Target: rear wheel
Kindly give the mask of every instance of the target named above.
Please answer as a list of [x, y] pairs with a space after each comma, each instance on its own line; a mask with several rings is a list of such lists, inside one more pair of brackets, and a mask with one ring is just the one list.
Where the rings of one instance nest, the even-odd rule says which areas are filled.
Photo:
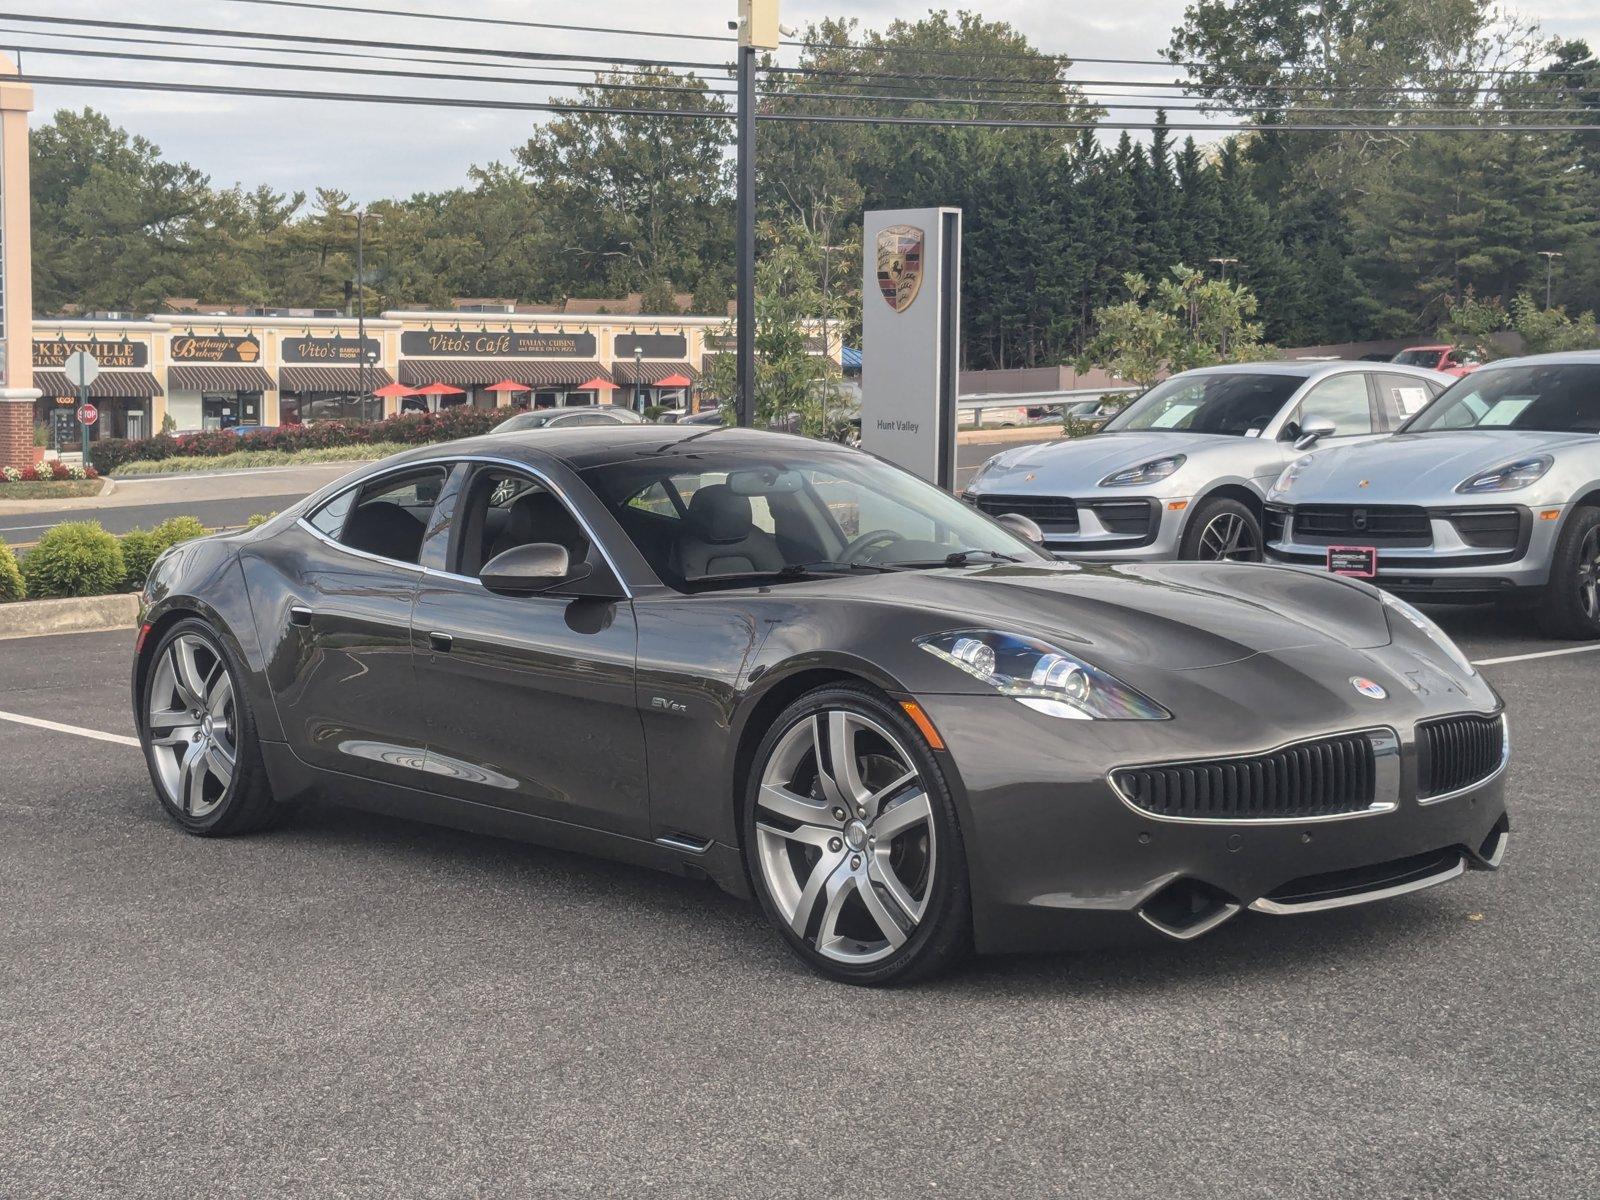
[[1600, 509], [1586, 508], [1577, 511], [1570, 517], [1557, 542], [1552, 561], [1550, 579], [1539, 609], [1540, 624], [1550, 636], [1566, 639], [1585, 640], [1600, 638]]
[[1260, 521], [1248, 506], [1236, 500], [1223, 497], [1204, 502], [1191, 518], [1181, 546], [1180, 557], [1184, 560], [1261, 562], [1263, 538]]
[[918, 731], [886, 697], [865, 687], [830, 686], [808, 693], [788, 708], [763, 738], [752, 764], [744, 825], [747, 864], [763, 908], [790, 948], [813, 969], [835, 979], [860, 984], [904, 983], [933, 974], [962, 955], [970, 943], [970, 904], [966, 866], [955, 811], [944, 775]]
[[273, 801], [260, 755], [250, 703], [242, 686], [243, 670], [211, 627], [199, 619], [184, 619], [165, 632], [146, 671], [140, 714], [140, 737], [150, 772], [164, 809], [188, 831], [202, 837], [244, 833], [265, 827], [278, 817], [282, 809]]

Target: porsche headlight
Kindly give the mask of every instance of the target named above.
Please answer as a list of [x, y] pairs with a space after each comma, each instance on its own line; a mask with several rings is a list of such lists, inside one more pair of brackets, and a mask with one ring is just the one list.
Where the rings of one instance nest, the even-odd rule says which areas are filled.
[[1282, 471], [1271, 489], [1274, 494], [1288, 491], [1312, 461], [1312, 456], [1305, 455], [1292, 462]]
[[1530, 485], [1544, 476], [1553, 464], [1553, 458], [1547, 455], [1540, 455], [1511, 463], [1497, 469], [1479, 474], [1461, 483], [1455, 490], [1459, 493], [1468, 494], [1502, 492], [1519, 489]]
[[1036, 639], [992, 630], [964, 630], [917, 638], [916, 645], [991, 686], [1001, 693], [1045, 715], [1073, 719], [1128, 720], [1157, 720], [1170, 718], [1169, 712], [1115, 678], [1071, 654]]
[[1186, 455], [1176, 454], [1149, 461], [1134, 467], [1117, 472], [1102, 479], [1097, 486], [1106, 487], [1137, 486], [1162, 480], [1176, 472], [1186, 462]]
[[1442, 651], [1447, 655], [1455, 666], [1468, 676], [1477, 675], [1475, 667], [1449, 636], [1436, 623], [1410, 603], [1387, 592], [1380, 592], [1381, 598], [1385, 606], [1402, 617], [1423, 633]]

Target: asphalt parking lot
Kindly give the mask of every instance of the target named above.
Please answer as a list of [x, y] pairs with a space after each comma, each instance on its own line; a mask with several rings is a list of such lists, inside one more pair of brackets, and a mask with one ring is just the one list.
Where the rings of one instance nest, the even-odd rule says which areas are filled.
[[[131, 735], [125, 678], [132, 636], [118, 633], [0, 642], [0, 1196], [1015, 1195], [1242, 1197], [1592, 1197], [1600, 1193], [1600, 1019], [1596, 1015], [1600, 743], [1592, 729], [1600, 657], [1518, 633], [1519, 617], [1477, 610], [1439, 615], [1508, 701], [1517, 753], [1511, 776], [1514, 834], [1505, 869], [1383, 904], [1298, 919], [1247, 917], [1192, 945], [1064, 957], [980, 960], [958, 975], [910, 990], [871, 993], [818, 981], [788, 957], [752, 908], [704, 885], [556, 852], [333, 809], [307, 810], [272, 834], [219, 842], [186, 838], [161, 815]], [[99, 731], [110, 741], [17, 721], [17, 717]]]

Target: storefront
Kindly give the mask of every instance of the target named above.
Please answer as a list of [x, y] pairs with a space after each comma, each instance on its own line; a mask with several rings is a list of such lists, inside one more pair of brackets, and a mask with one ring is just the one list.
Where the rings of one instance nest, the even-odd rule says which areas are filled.
[[264, 424], [265, 396], [278, 388], [275, 380], [260, 364], [263, 354], [260, 338], [253, 334], [196, 334], [192, 329], [170, 337], [168, 344], [167, 409], [177, 429], [221, 429]]
[[386, 400], [371, 393], [394, 382], [393, 374], [382, 364], [382, 345], [377, 338], [346, 337], [340, 330], [331, 336], [306, 335], [280, 338], [278, 348], [279, 423], [287, 425], [324, 421], [361, 422], [381, 420], [386, 414]]
[[53, 449], [73, 449], [81, 436], [76, 417], [78, 391], [69, 381], [64, 369], [66, 359], [76, 352], [87, 352], [100, 364], [100, 373], [87, 390], [88, 397], [99, 411], [99, 419], [90, 429], [91, 438], [141, 438], [157, 431], [153, 423], [153, 402], [165, 391], [151, 369], [151, 344], [149, 338], [59, 331], [55, 337], [35, 337], [33, 345], [34, 386], [43, 394], [35, 404], [35, 424], [45, 427], [46, 445]]
[[525, 329], [438, 329], [431, 323], [424, 328], [403, 330], [400, 339], [400, 383], [418, 392], [401, 400], [402, 409], [438, 410], [458, 403], [481, 407], [544, 407], [595, 403], [602, 386], [613, 382], [609, 371], [599, 362], [600, 338], [592, 331]]

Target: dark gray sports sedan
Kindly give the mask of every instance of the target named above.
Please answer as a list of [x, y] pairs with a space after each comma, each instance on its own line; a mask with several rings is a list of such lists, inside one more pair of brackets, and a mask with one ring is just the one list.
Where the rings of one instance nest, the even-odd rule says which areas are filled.
[[825, 443], [733, 429], [629, 427], [498, 435], [405, 452], [329, 486], [254, 531], [195, 540], [170, 550], [151, 572], [132, 676], [137, 722], [159, 799], [178, 824], [199, 836], [240, 833], [267, 825], [292, 801], [321, 799], [631, 860], [755, 895], [787, 944], [819, 972], [855, 983], [883, 983], [923, 976], [964, 952], [1078, 946], [1131, 934], [1189, 940], [1242, 913], [1299, 914], [1402, 894], [1501, 863], [1509, 832], [1502, 786], [1510, 749], [1499, 697], [1426, 616], [1364, 584], [1287, 568], [1217, 563], [1082, 566], [1054, 561], [1010, 528], [874, 457]]

